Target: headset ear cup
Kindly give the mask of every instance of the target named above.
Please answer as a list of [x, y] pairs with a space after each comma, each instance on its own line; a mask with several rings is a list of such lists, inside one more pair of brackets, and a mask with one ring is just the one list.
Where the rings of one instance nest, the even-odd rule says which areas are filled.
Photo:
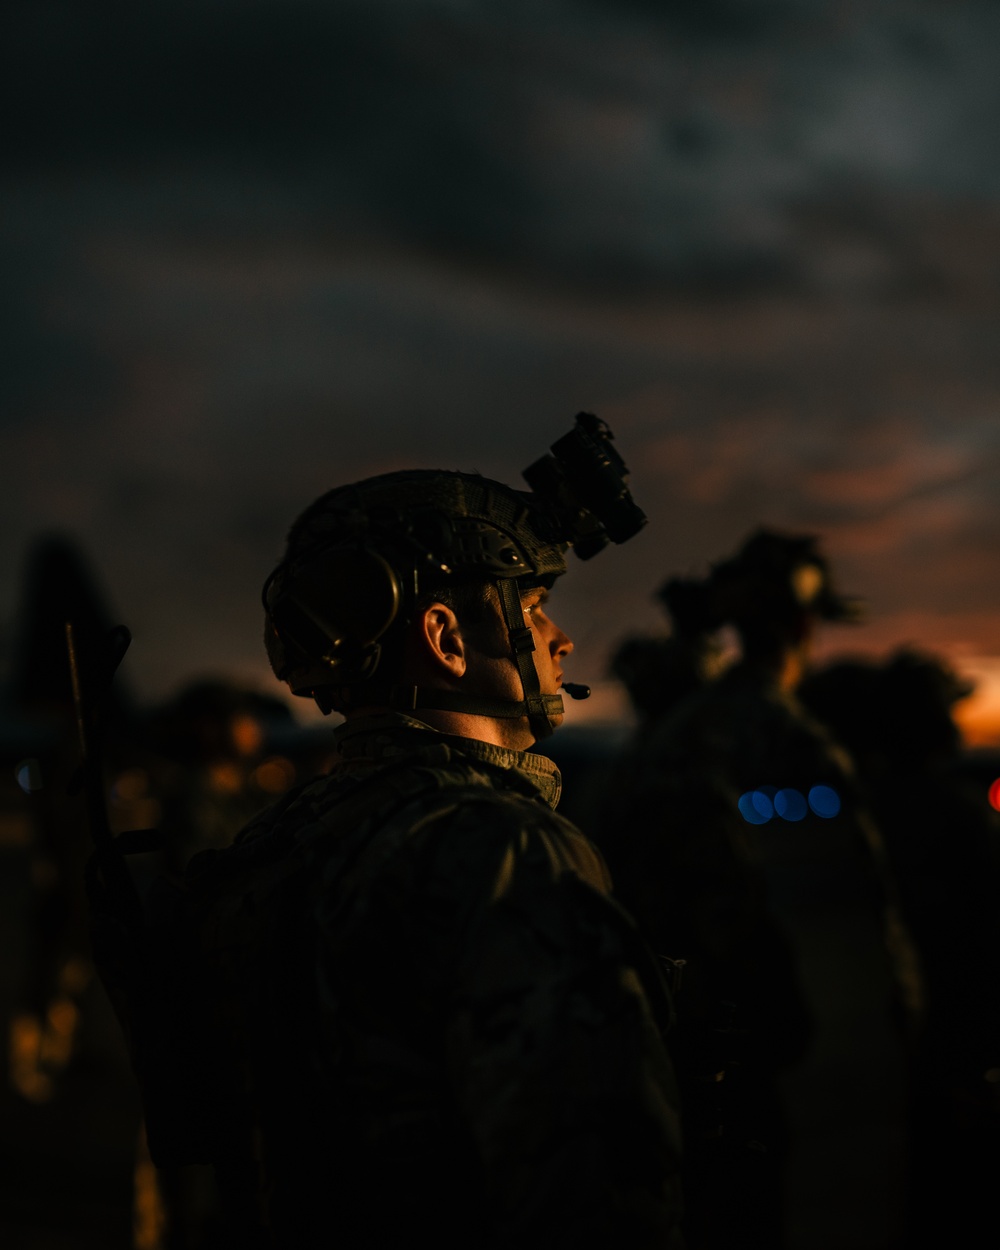
[[324, 553], [322, 561], [312, 565], [308, 572], [297, 573], [293, 567], [283, 576], [268, 602], [273, 625], [284, 645], [315, 662], [320, 661], [328, 666], [334, 679], [348, 681], [356, 678], [354, 671], [368, 662], [375, 646], [397, 618], [402, 600], [402, 589], [396, 573], [381, 555], [367, 547], [340, 547]]

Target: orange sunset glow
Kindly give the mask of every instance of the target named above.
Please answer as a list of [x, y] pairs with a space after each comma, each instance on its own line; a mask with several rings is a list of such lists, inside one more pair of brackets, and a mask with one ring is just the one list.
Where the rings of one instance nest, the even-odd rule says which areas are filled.
[[970, 696], [957, 704], [955, 710], [955, 718], [962, 732], [965, 741], [970, 747], [991, 746], [1000, 746], [1000, 657], [968, 657], [961, 665], [961, 671], [976, 683], [976, 688]]

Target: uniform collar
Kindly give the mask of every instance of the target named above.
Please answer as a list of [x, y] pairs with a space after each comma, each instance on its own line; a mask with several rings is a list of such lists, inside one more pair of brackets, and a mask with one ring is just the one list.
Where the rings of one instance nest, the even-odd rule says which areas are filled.
[[552, 759], [530, 752], [520, 752], [471, 738], [444, 734], [416, 718], [401, 712], [382, 712], [346, 721], [332, 732], [339, 755], [344, 761], [386, 763], [427, 751], [442, 745], [457, 753], [465, 754], [502, 771], [514, 773], [531, 787], [550, 808], [555, 808], [561, 795], [561, 774]]

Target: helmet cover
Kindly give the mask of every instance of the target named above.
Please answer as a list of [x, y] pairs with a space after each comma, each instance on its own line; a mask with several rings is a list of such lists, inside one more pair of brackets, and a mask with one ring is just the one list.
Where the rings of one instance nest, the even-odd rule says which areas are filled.
[[551, 516], [534, 495], [475, 474], [441, 470], [403, 470], [333, 489], [309, 506], [291, 527], [285, 557], [265, 586], [266, 645], [273, 670], [297, 693], [310, 694], [318, 686], [363, 681], [375, 671], [379, 641], [407, 612], [424, 586], [439, 587], [456, 582], [516, 579], [521, 588], [551, 582], [565, 571], [567, 542], [559, 540]]

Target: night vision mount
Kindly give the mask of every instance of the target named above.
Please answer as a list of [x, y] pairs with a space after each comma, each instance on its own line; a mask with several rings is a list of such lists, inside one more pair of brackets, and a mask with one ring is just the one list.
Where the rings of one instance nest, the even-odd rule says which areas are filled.
[[620, 544], [632, 537], [645, 525], [647, 517], [632, 499], [627, 483], [629, 469], [613, 444], [613, 436], [607, 424], [591, 413], [577, 413], [575, 428], [551, 446], [550, 453], [535, 461], [522, 474], [540, 505], [552, 515], [558, 541], [572, 546], [579, 558], [588, 560], [611, 543]]

